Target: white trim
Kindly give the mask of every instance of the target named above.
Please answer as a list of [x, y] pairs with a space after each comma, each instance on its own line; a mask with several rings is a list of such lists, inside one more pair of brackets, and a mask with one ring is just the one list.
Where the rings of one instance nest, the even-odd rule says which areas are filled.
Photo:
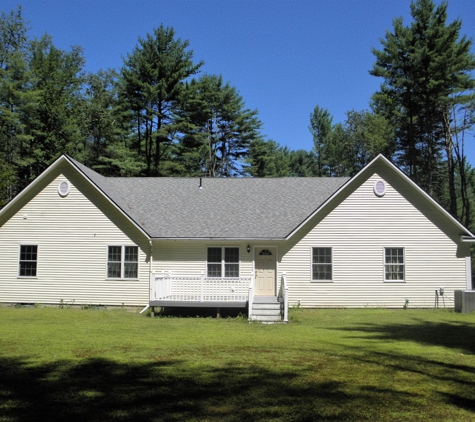
[[465, 249], [465, 262], [466, 282], [466, 289], [468, 290], [472, 290], [472, 273], [471, 256], [470, 245], [466, 244]]
[[[377, 179], [379, 180], [376, 180], [373, 186], [373, 190], [374, 194], [378, 197], [383, 197], [386, 193], [386, 182], [381, 179]], [[382, 184], [383, 190], [380, 192], [378, 189], [378, 187], [381, 183]]]
[[[39, 252], [39, 246], [37, 242], [23, 242], [18, 244], [18, 258], [17, 265], [18, 263], [17, 274], [17, 278], [20, 279], [37, 279], [38, 277]], [[28, 246], [36, 246], [36, 261], [22, 261], [25, 262], [36, 262], [36, 268], [35, 275], [33, 276], [20, 275], [20, 263], [22, 262], [21, 257], [21, 249], [22, 247], [26, 247]]]
[[150, 237], [139, 224], [138, 224], [131, 218], [89, 178], [70, 160], [68, 156], [62, 155], [52, 164], [38, 176], [6, 205], [0, 210], [0, 217], [4, 214], [18, 202], [22, 198], [37, 186], [45, 177], [57, 169], [55, 168], [60, 165], [64, 160], [87, 181], [98, 192], [112, 205], [129, 221], [148, 239], [150, 239]]
[[[241, 257], [241, 249], [242, 245], [229, 245], [225, 246], [221, 245], [206, 245], [205, 273], [206, 277], [221, 278], [239, 278], [241, 275], [242, 262]], [[210, 276], [208, 272], [208, 250], [211, 248], [221, 249], [221, 263], [220, 261], [221, 269], [221, 277], [215, 276]], [[238, 277], [226, 277], [225, 272], [225, 267], [226, 263], [231, 264], [236, 264], [236, 262], [225, 262], [225, 248], [233, 248], [238, 250], [239, 255], [237, 264], [238, 264]], [[215, 263], [210, 264], [217, 264], [217, 262], [213, 262]], [[247, 245], [244, 247], [247, 248]]]
[[[70, 184], [68, 180], [61, 180], [58, 185], [58, 194], [62, 197], [64, 198], [65, 197], [69, 194], [70, 190]], [[65, 183], [66, 187], [66, 192], [64, 192], [62, 191], [62, 187]]]
[[267, 238], [256, 238], [242, 237], [244, 238], [236, 237], [197, 237], [193, 238], [177, 237], [151, 237], [150, 239], [154, 241], [163, 241], [167, 240], [180, 241], [211, 241], [222, 242], [226, 241], [239, 242], [245, 242], [250, 243], [254, 241], [259, 242], [265, 241], [278, 242], [282, 242], [288, 240], [284, 238], [275, 238], [271, 237]]
[[[150, 237], [138, 223], [137, 223], [125, 212], [101, 189], [83, 172], [70, 160], [68, 156], [64, 155], [59, 158], [63, 158], [80, 174], [111, 204], [128, 220], [148, 239], [150, 239]], [[43, 176], [41, 174], [39, 177]], [[55, 162], [52, 166], [54, 166]], [[105, 176], [100, 176], [103, 177]]]
[[[382, 250], [383, 258], [383, 279], [384, 283], [406, 283], [407, 277], [407, 273], [406, 252], [405, 247], [399, 246], [383, 246]], [[386, 279], [386, 249], [402, 249], [403, 253], [403, 279]]]
[[[106, 246], [106, 280], [139, 280], [139, 275], [140, 253], [140, 249], [137, 245], [119, 244], [110, 244]], [[109, 251], [109, 247], [121, 247], [121, 253], [120, 270], [121, 274], [120, 277], [108, 277]], [[137, 277], [125, 277], [125, 251], [126, 247], [135, 247], [137, 250]], [[111, 261], [111, 263], [118, 263], [118, 261]], [[133, 261], [126, 261], [132, 263], [136, 263]]]
[[254, 287], [255, 289], [256, 279], [255, 275], [256, 269], [255, 265], [256, 261], [256, 249], [261, 248], [271, 249], [275, 250], [275, 277], [274, 284], [276, 296], [278, 294], [279, 266], [279, 253], [278, 246], [276, 245], [268, 245], [256, 244], [251, 247], [252, 253], [252, 273], [254, 277]]
[[[333, 246], [323, 245], [320, 245], [316, 246], [311, 246], [310, 249], [310, 282], [313, 283], [333, 283], [334, 281], [334, 259]], [[331, 279], [313, 279], [313, 250], [320, 248], [330, 249], [331, 255]]]
[[336, 191], [316, 210], [311, 214], [291, 232], [287, 236], [285, 240], [289, 239], [303, 227], [308, 222], [316, 215], [326, 208], [331, 201], [343, 191], [347, 189], [356, 182], [356, 180], [374, 164], [378, 161], [381, 161], [387, 165], [392, 169], [408, 183], [414, 187], [421, 195], [427, 199], [447, 217], [469, 236], [475, 239], [475, 235], [473, 234], [440, 205], [436, 201], [405, 174], [385, 157], [381, 154], [380, 154], [375, 158], [354, 176], [345, 183]]

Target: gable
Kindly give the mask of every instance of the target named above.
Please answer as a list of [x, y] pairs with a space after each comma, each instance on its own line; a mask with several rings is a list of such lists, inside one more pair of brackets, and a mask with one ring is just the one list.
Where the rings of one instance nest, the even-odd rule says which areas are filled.
[[[445, 232], [447, 236], [452, 237], [456, 242], [460, 242], [460, 236], [474, 237], [472, 233], [454, 218], [433, 199], [384, 157], [380, 155], [337, 191], [314, 213], [290, 234], [287, 239], [293, 236], [317, 215], [321, 213], [321, 218], [337, 207], [360, 187], [364, 185], [365, 196], [354, 202], [355, 208], [353, 213], [349, 211], [349, 218], [361, 218], [366, 221], [384, 213], [395, 219], [399, 217], [411, 217], [406, 213], [399, 215], [399, 206], [405, 202], [411, 204], [412, 210], [411, 215], [421, 214]], [[375, 195], [375, 185], [376, 181], [382, 181], [386, 187], [386, 193], [382, 196]], [[358, 216], [358, 204], [369, 206], [362, 216]], [[404, 200], [395, 201], [394, 192], [399, 193]], [[417, 232], [417, 227], [412, 228]]]

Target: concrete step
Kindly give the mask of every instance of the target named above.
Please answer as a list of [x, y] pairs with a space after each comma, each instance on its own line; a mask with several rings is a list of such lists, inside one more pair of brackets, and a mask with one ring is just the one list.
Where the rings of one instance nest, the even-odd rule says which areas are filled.
[[271, 322], [276, 323], [280, 323], [281, 322], [281, 318], [280, 316], [276, 317], [277, 316], [256, 315], [253, 315], [252, 318], [253, 321], [263, 322], [267, 322], [269, 323]]
[[253, 303], [280, 303], [277, 297], [275, 296], [254, 296], [253, 301]]
[[254, 303], [253, 305], [253, 309], [276, 309], [280, 310], [281, 308], [281, 307], [280, 303], [257, 303], [259, 304]]
[[272, 309], [265, 309], [257, 310], [253, 309], [253, 315], [258, 316], [272, 316], [279, 317], [280, 319], [281, 313], [280, 309], [276, 310]]
[[263, 323], [282, 323], [281, 307], [281, 303], [276, 296], [255, 296], [253, 300], [252, 311], [252, 320], [257, 321]]

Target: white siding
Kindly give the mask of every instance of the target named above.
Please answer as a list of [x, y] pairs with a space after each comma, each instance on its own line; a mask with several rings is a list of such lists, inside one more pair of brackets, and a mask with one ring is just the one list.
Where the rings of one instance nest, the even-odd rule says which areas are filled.
[[[309, 307], [391, 307], [402, 308], [408, 298], [410, 307], [434, 307], [435, 290], [444, 287], [447, 296], [446, 305], [453, 306], [454, 289], [466, 289], [466, 274], [465, 245], [460, 244], [458, 227], [403, 179], [385, 166], [376, 166], [371, 169], [377, 172], [347, 194], [338, 197], [338, 202], [330, 203], [324, 216], [319, 214], [282, 246], [280, 271], [286, 271], [291, 304]], [[405, 249], [405, 282], [385, 282], [384, 277], [384, 247], [399, 247]], [[312, 281], [312, 247], [332, 247], [333, 259], [333, 278], [332, 282]], [[384, 197], [377, 197], [372, 190], [377, 179], [385, 180], [387, 188]]]
[[[59, 174], [38, 192], [32, 193], [28, 201], [3, 224], [0, 231], [0, 301], [16, 303], [58, 303], [62, 300], [67, 303], [82, 304], [125, 305], [137, 305], [144, 306], [148, 303], [149, 285], [149, 266], [147, 252], [149, 248], [146, 238], [97, 192], [86, 184], [88, 183], [74, 171], [64, 166], [62, 169], [65, 174]], [[108, 245], [139, 245], [139, 279], [107, 279], [107, 249]], [[38, 259], [37, 278], [18, 278], [19, 246], [23, 244], [38, 244]], [[61, 180], [70, 180], [70, 193], [64, 198], [58, 194], [58, 186]]]
[[154, 242], [153, 249], [153, 269], [157, 274], [163, 271], [171, 271], [173, 275], [188, 276], [199, 276], [203, 271], [206, 275], [207, 247], [223, 247], [227, 246], [234, 247], [239, 247], [240, 267], [240, 276], [250, 276], [253, 270], [253, 252], [247, 253], [247, 242], [211, 241], [189, 241], [178, 240], [174, 241], [160, 241]]

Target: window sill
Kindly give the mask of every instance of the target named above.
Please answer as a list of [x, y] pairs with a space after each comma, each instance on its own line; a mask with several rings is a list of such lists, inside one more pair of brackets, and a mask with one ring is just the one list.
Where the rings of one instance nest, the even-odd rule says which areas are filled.
[[22, 280], [36, 280], [39, 278], [36, 276], [17, 276], [17, 279]]
[[139, 278], [107, 278], [104, 280], [109, 281], [139, 281]]
[[398, 284], [402, 283], [406, 283], [406, 281], [404, 280], [384, 280], [384, 283], [400, 283]]
[[317, 283], [315, 284], [324, 283], [332, 283], [335, 281], [331, 280], [311, 280], [311, 283]]

